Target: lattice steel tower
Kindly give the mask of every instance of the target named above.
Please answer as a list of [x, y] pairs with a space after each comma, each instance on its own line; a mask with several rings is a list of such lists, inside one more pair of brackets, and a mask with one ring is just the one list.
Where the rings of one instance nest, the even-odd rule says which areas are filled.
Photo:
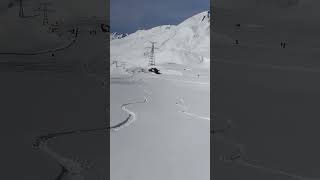
[[148, 41], [151, 43], [151, 47], [146, 47], [151, 49], [149, 57], [149, 66], [155, 66], [156, 62], [155, 64], [155, 49], [159, 49], [155, 47], [155, 45], [157, 42]]

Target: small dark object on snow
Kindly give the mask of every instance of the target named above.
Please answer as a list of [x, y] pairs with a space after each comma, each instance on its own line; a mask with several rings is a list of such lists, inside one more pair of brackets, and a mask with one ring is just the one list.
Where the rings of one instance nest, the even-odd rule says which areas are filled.
[[151, 68], [150, 67], [149, 72], [154, 72], [156, 74], [161, 74], [159, 70], [156, 68]]

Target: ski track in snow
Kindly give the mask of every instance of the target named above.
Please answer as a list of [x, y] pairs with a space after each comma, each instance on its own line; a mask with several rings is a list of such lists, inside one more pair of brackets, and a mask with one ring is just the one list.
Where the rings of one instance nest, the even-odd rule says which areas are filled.
[[140, 87], [143, 91], [144, 93], [150, 96], [151, 94], [152, 96], [152, 91], [148, 89], [147, 89], [141, 85], [138, 85], [138, 87]]
[[174, 38], [177, 34], [177, 30], [175, 30], [172, 36], [167, 39], [161, 43], [161, 44], [159, 48], [163, 47], [166, 43]]
[[180, 104], [175, 104], [178, 106], [183, 109], [187, 108], [186, 107]]
[[[121, 109], [127, 113], [128, 117], [123, 121], [117, 124], [110, 127], [110, 130], [114, 131], [118, 131], [123, 128], [126, 127], [130, 126], [137, 118], [136, 117], [136, 113], [128, 109], [127, 106], [129, 105], [141, 103], [146, 103], [148, 99], [146, 98], [148, 97], [144, 97], [144, 101], [138, 102], [128, 103], [121, 105]], [[172, 79], [160, 77], [152, 76], [145, 76], [142, 78], [138, 80], [142, 81], [146, 78], [153, 78], [167, 80], [172, 81], [176, 81], [180, 82], [187, 83], [202, 85], [209, 85], [209, 83], [205, 83], [193, 81], [188, 81]], [[191, 117], [210, 121], [210, 117], [207, 117], [203, 116], [183, 110], [182, 111], [178, 111], [183, 113], [186, 115]], [[141, 85], [137, 85], [146, 95], [150, 96], [152, 93], [152, 91]], [[131, 76], [127, 77], [122, 77], [112, 78], [110, 79], [125, 80], [132, 80], [132, 78], [137, 74], [133, 73]], [[184, 105], [184, 101], [181, 97], [179, 100], [182, 104], [178, 103], [176, 103], [177, 106], [183, 109], [184, 109], [188, 108]]]
[[202, 119], [202, 120], [206, 120], [210, 121], [210, 117], [207, 117], [199, 115], [194, 113], [189, 112], [185, 111], [189, 108], [185, 105], [184, 106], [184, 102], [183, 98], [178, 98], [180, 102], [179, 104], [177, 101], [176, 105], [181, 108], [185, 110], [177, 111], [183, 113], [188, 116], [195, 118]]
[[[110, 126], [110, 130], [117, 131], [132, 124], [136, 119], [136, 113], [128, 109], [127, 108], [126, 106], [134, 104], [145, 103], [147, 103], [148, 100], [147, 97], [144, 97], [144, 101], [129, 103], [123, 104], [121, 107], [122, 110], [129, 114], [127, 118], [123, 121], [111, 127]], [[148, 90], [143, 89], [146, 94], [150, 95], [152, 94], [151, 91], [146, 91]], [[140, 88], [144, 88], [140, 85], [139, 86]], [[133, 77], [133, 75], [130, 77], [129, 78]]]
[[151, 95], [152, 93], [152, 92], [145, 89], [143, 90], [146, 94]]
[[128, 103], [121, 105], [121, 109], [127, 113], [128, 114], [129, 114], [127, 118], [123, 121], [115, 125], [110, 127], [110, 130], [117, 131], [132, 124], [136, 119], [136, 113], [128, 109], [127, 108], [128, 105], [137, 104], [146, 103], [148, 98], [144, 97], [144, 101], [140, 101], [136, 102]]
[[191, 113], [184, 111], [178, 111], [181, 112], [191, 117], [195, 117], [196, 118], [210, 121], [210, 118], [198, 115], [197, 114]]
[[[121, 105], [121, 109], [127, 113], [128, 115], [128, 117], [123, 121], [115, 125], [110, 127], [110, 130], [117, 131], [123, 128], [131, 125], [137, 119], [136, 117], [136, 113], [128, 109], [127, 108], [128, 105], [139, 104], [143, 103], [147, 103], [148, 101], [148, 99], [146, 95], [144, 98], [144, 101], [141, 101], [129, 103], [123, 104]], [[138, 87], [142, 89], [145, 94], [150, 96], [152, 94], [152, 90], [148, 89], [147, 89], [141, 85], [138, 85]], [[130, 79], [136, 75], [134, 74], [133, 73], [130, 77], [122, 78], [125, 79]], [[143, 78], [139, 80], [143, 82]]]

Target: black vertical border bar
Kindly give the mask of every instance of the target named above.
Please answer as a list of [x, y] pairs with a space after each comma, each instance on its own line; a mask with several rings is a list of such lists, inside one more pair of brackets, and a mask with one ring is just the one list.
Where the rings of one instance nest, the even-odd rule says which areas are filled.
[[215, 0], [210, 0], [210, 179], [213, 180], [214, 166], [213, 158], [214, 148], [214, 144], [212, 136], [213, 136], [214, 123], [216, 116], [216, 112], [215, 114], [216, 108], [216, 88], [215, 73], [216, 71], [214, 62], [213, 57], [214, 50], [213, 49], [213, 35], [212, 30], [213, 32], [214, 18], [214, 9], [213, 5], [214, 3], [213, 1]]
[[[105, 72], [105, 78], [106, 76], [104, 87], [105, 85], [105, 108], [104, 106], [105, 112], [105, 118], [107, 126], [108, 127], [110, 127], [110, 6], [110, 0], [106, 0], [106, 23], [109, 28], [109, 32], [107, 33], [106, 42], [106, 55], [104, 61], [105, 66], [103, 67], [106, 67]], [[107, 155], [107, 161], [108, 167], [107, 165], [106, 173], [109, 178], [107, 179], [111, 179], [110, 172], [110, 131], [108, 131], [107, 136]]]

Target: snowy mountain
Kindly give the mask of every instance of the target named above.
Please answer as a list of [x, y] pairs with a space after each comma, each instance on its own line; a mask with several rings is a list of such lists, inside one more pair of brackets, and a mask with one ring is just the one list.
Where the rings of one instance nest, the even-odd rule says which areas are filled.
[[126, 33], [124, 34], [116, 32], [114, 32], [110, 34], [110, 40], [119, 39], [123, 38], [129, 35]]
[[124, 62], [129, 66], [144, 66], [148, 65], [149, 56], [150, 52], [151, 42], [156, 42], [155, 47], [155, 57], [156, 65], [160, 65], [164, 63], [172, 63], [196, 66], [200, 67], [209, 68], [210, 58], [210, 15], [208, 11], [204, 11], [189, 18], [177, 25], [165, 25], [156, 27], [146, 30], [139, 30], [121, 39], [115, 39], [110, 42], [111, 62], [117, 61]]

